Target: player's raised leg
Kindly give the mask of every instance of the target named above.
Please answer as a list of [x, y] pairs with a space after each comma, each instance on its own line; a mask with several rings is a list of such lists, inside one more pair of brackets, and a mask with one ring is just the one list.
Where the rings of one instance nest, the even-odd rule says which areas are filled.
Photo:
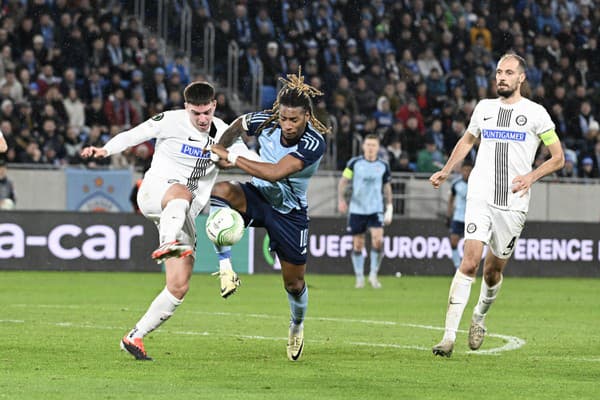
[[308, 305], [308, 288], [304, 280], [304, 276], [306, 265], [298, 265], [282, 260], [281, 259], [282, 274], [286, 291], [288, 295], [288, 299], [290, 306], [290, 325], [288, 334], [287, 353], [288, 359], [295, 361], [299, 360], [304, 350], [304, 337], [303, 332], [304, 328], [303, 321], [304, 321]]
[[160, 214], [159, 231], [159, 238], [160, 246], [152, 253], [152, 257], [158, 264], [171, 257], [185, 257], [191, 255], [193, 250], [189, 244], [184, 244], [177, 240], [177, 234], [181, 231], [186, 219], [192, 197], [192, 195], [185, 185], [177, 183], [170, 186], [163, 197], [161, 204], [163, 210]]
[[153, 301], [146, 312], [131, 331], [121, 340], [121, 349], [128, 352], [139, 360], [153, 360], [147, 354], [144, 347], [143, 338], [164, 323], [172, 316], [176, 309], [182, 302], [189, 288], [189, 282], [192, 273], [194, 258], [190, 256], [182, 258], [171, 258], [165, 261], [166, 273], [166, 286]]
[[[233, 208], [240, 212], [244, 212], [246, 208], [246, 200], [243, 190], [236, 184], [228, 182], [220, 182], [214, 186], [211, 193], [210, 206], [210, 212], [211, 214], [224, 207]], [[219, 260], [219, 271], [215, 273], [220, 279], [220, 294], [224, 299], [233, 294], [241, 284], [237, 274], [234, 272], [231, 261], [231, 246], [217, 246], [215, 243], [214, 247]]]
[[450, 357], [453, 351], [456, 338], [456, 333], [465, 308], [470, 296], [471, 286], [474, 280], [483, 250], [483, 243], [476, 240], [466, 240], [464, 256], [460, 267], [456, 272], [450, 287], [445, 324], [445, 331], [441, 342], [432, 348], [432, 352], [436, 355]]

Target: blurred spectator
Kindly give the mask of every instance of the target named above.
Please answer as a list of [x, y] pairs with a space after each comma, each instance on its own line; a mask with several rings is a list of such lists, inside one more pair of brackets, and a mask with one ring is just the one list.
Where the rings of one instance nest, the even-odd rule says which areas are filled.
[[14, 209], [16, 205], [16, 201], [13, 182], [8, 178], [7, 173], [7, 169], [6, 162], [4, 158], [0, 158], [0, 210], [10, 210]]
[[579, 168], [579, 178], [598, 178], [599, 176], [597, 167], [595, 167], [593, 157], [584, 157], [581, 161], [581, 165]]
[[85, 106], [79, 97], [78, 92], [76, 88], [69, 88], [67, 97], [63, 100], [63, 104], [68, 117], [68, 126], [74, 126], [78, 129], [81, 129], [85, 124]]
[[394, 117], [390, 109], [390, 105], [389, 100], [384, 96], [380, 96], [377, 101], [377, 108], [373, 115], [376, 121], [376, 126], [377, 132], [384, 132], [391, 127], [393, 123]]
[[[140, 117], [125, 96], [125, 91], [121, 88], [117, 88], [113, 94], [107, 99], [104, 105], [104, 112], [109, 124], [117, 127], [121, 131], [137, 125], [141, 122]], [[83, 146], [88, 147], [89, 145]]]
[[343, 170], [348, 159], [352, 157], [352, 145], [354, 141], [355, 131], [353, 127], [352, 119], [349, 114], [341, 114], [338, 118], [338, 128], [335, 133], [336, 153], [336, 170]]
[[557, 171], [556, 176], [563, 178], [576, 178], [578, 175], [576, 165], [576, 161], [571, 154], [565, 154], [565, 164], [561, 170]]
[[190, 73], [188, 65], [185, 58], [185, 54], [179, 51], [175, 53], [174, 60], [168, 63], [166, 67], [166, 73], [170, 78], [174, 73], [178, 73], [181, 85], [186, 86], [190, 83]]
[[5, 73], [4, 78], [0, 79], [0, 92], [2, 96], [8, 97], [15, 102], [21, 102], [23, 99], [23, 95], [24, 91], [21, 83], [16, 77], [15, 70], [15, 66], [12, 64], [6, 64], [4, 72]]
[[419, 151], [417, 157], [417, 172], [425, 172], [432, 173], [437, 171], [441, 169], [444, 165], [445, 160], [444, 156], [441, 152], [436, 146], [435, 140], [429, 135], [425, 135], [425, 148]]
[[237, 117], [237, 115], [231, 107], [225, 94], [221, 92], [217, 92], [215, 96], [217, 103], [214, 115], [222, 120], [228, 124], [232, 123]]

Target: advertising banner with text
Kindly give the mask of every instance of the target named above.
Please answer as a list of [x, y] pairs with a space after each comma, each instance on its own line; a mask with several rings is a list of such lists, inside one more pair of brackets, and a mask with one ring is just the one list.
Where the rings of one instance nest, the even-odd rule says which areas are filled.
[[[520, 276], [565, 276], [600, 277], [600, 224], [528, 222], [521, 237], [516, 243], [514, 252], [505, 271], [505, 275]], [[451, 249], [447, 229], [440, 220], [395, 220], [391, 226], [385, 228], [384, 251], [385, 255], [380, 269], [381, 274], [393, 274], [398, 273], [414, 275], [447, 275], [455, 273], [451, 258]], [[352, 250], [352, 236], [346, 233], [346, 220], [342, 218], [311, 218], [310, 227], [307, 269], [308, 273], [353, 273], [350, 257]], [[277, 258], [268, 251], [268, 240], [263, 229], [256, 229], [254, 243], [255, 258], [254, 269], [256, 273], [278, 270]], [[369, 261], [367, 256], [365, 266], [368, 272]], [[462, 256], [462, 239], [458, 248]], [[371, 246], [367, 237], [367, 249]]]
[[161, 271], [161, 266], [156, 264], [150, 257], [151, 252], [157, 247], [158, 237], [156, 226], [140, 215], [131, 213], [90, 213], [68, 212], [12, 212], [2, 211], [0, 215], [0, 269], [19, 270], [101, 270], [128, 271]]

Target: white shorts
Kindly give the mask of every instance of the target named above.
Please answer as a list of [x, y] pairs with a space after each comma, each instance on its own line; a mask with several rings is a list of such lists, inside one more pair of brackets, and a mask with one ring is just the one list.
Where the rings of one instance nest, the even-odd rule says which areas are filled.
[[510, 257], [514, 250], [517, 241], [524, 227], [526, 217], [526, 213], [521, 211], [505, 210], [493, 207], [483, 200], [467, 200], [465, 216], [465, 230], [464, 235], [465, 239], [477, 240], [485, 243], [496, 257], [506, 259]]
[[[160, 217], [162, 210], [162, 200], [166, 192], [171, 185], [178, 182], [168, 178], [158, 177], [152, 175], [146, 174], [139, 189], [137, 197], [138, 205], [143, 215], [148, 219], [154, 222], [159, 229], [160, 227]], [[191, 245], [195, 251], [196, 237], [196, 227], [195, 220], [201, 209], [198, 209], [198, 205], [192, 202], [187, 214], [182, 230], [177, 234], [176, 239], [183, 244]]]

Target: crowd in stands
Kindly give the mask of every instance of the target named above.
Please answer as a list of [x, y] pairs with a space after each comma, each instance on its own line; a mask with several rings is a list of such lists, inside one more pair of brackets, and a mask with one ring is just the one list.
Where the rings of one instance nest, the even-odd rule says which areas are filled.
[[[566, 149], [566, 166], [557, 176], [590, 178], [599, 176], [600, 154], [600, 52], [599, 47], [600, 7], [592, 0], [496, 0], [492, 1], [352, 0], [287, 1], [283, 0], [173, 0], [175, 5], [187, 1], [193, 10], [193, 57], [203, 55], [203, 26], [211, 23], [215, 28], [215, 83], [226, 80], [227, 43], [234, 40], [241, 50], [240, 78], [253, 76], [261, 60], [264, 73], [263, 95], [268, 101], [275, 91], [278, 77], [301, 70], [307, 82], [325, 93], [315, 104], [315, 113], [321, 121], [336, 128], [327, 140], [336, 142], [337, 158], [333, 163], [340, 170], [352, 155], [353, 138], [376, 132], [382, 140], [382, 153], [394, 171], [434, 172], [441, 166], [466, 127], [477, 100], [496, 96], [494, 82], [496, 61], [504, 52], [514, 51], [527, 59], [530, 98], [548, 108]], [[81, 146], [95, 145], [161, 111], [182, 107], [182, 88], [194, 78], [184, 53], [166, 58], [155, 36], [144, 34], [137, 18], [127, 17], [131, 1], [4, 0], [0, 22], [0, 128], [10, 144], [7, 162], [66, 164], [88, 163], [77, 156]], [[146, 164], [153, 153], [151, 142], [132, 149], [130, 154], [105, 161], [113, 165]], [[221, 92], [217, 114], [229, 122], [237, 115]], [[241, 93], [247, 93], [248, 79], [241, 79]], [[541, 163], [547, 155], [541, 150], [535, 163]], [[148, 9], [154, 7], [154, 1], [146, 1]]]

